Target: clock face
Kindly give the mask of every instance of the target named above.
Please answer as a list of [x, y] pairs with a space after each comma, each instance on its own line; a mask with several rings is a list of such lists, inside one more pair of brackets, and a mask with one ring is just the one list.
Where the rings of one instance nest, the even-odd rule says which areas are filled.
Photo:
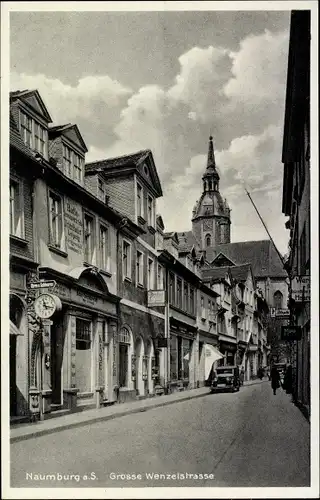
[[44, 319], [50, 318], [54, 313], [56, 309], [56, 303], [54, 297], [49, 294], [41, 294], [35, 301], [34, 306], [36, 314], [40, 317]]

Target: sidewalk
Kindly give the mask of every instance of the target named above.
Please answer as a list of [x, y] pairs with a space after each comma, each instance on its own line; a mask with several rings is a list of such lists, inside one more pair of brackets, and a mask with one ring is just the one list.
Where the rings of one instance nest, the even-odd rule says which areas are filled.
[[[108, 420], [152, 409], [208, 395], [210, 392], [210, 387], [203, 387], [198, 389], [192, 389], [167, 395], [159, 396], [154, 397], [127, 403], [116, 404], [111, 406], [83, 411], [33, 423], [22, 424], [17, 427], [10, 428], [10, 441], [11, 443], [53, 433], [71, 428]], [[245, 386], [266, 382], [254, 380], [243, 383]]]

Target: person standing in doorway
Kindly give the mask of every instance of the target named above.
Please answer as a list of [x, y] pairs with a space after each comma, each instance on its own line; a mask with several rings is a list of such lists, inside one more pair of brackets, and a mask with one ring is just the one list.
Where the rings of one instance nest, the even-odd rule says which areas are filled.
[[271, 369], [271, 375], [270, 373], [271, 382], [271, 386], [273, 390], [273, 394], [276, 395], [276, 391], [280, 386], [280, 376], [276, 366], [273, 365]]

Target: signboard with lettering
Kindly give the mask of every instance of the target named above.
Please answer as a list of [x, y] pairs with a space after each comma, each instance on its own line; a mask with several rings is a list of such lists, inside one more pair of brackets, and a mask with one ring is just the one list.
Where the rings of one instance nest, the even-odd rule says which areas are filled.
[[290, 310], [288, 309], [284, 309], [280, 308], [282, 309], [276, 309], [276, 317], [281, 318], [288, 318], [290, 315]]
[[83, 254], [83, 224], [82, 209], [81, 205], [66, 197], [64, 207], [64, 216], [66, 236], [66, 241], [67, 251], [72, 251], [78, 254]]
[[35, 282], [31, 282], [29, 286], [30, 286], [31, 289], [35, 289], [50, 288], [54, 288], [56, 284], [57, 283], [53, 280], [41, 280], [43, 281]]
[[306, 275], [304, 276], [297, 276], [293, 278], [291, 285], [292, 290], [291, 295], [292, 299], [296, 301], [297, 302], [310, 302], [311, 297], [310, 296], [310, 276]]
[[148, 293], [148, 307], [155, 306], [161, 307], [165, 306], [165, 291], [163, 290], [149, 290]]
[[281, 339], [285, 341], [292, 341], [301, 340], [302, 332], [301, 327], [299, 326], [282, 326], [281, 331]]

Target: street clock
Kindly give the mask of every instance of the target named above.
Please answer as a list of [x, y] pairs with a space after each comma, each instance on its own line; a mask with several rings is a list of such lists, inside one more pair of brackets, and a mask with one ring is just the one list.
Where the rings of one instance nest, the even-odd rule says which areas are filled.
[[39, 317], [43, 319], [47, 319], [51, 317], [56, 311], [61, 309], [62, 306], [59, 297], [52, 294], [47, 293], [43, 293], [35, 300], [34, 304], [34, 308], [36, 313]]

